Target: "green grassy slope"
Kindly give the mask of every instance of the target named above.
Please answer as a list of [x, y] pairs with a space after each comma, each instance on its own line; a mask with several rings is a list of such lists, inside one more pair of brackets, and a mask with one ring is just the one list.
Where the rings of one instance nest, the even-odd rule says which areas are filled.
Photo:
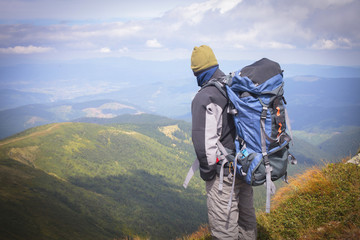
[[49, 175], [42, 171], [10, 159], [1, 159], [0, 164], [0, 226], [0, 239], [111, 239], [115, 237], [123, 237], [126, 233], [126, 229], [124, 226], [125, 219], [119, 219], [112, 210], [119, 209], [116, 202], [109, 198], [75, 186], [70, 183]]
[[[123, 234], [151, 236], [157, 239], [170, 239], [187, 232], [194, 231], [198, 226], [206, 221], [206, 214], [205, 197], [203, 193], [203, 184], [198, 176], [192, 180], [191, 187], [185, 191], [182, 187], [182, 183], [193, 158], [189, 152], [177, 148], [175, 143], [184, 144], [181, 139], [175, 139], [173, 143], [165, 145], [147, 136], [135, 131], [119, 127], [80, 123], [64, 123], [42, 126], [25, 132], [0, 142], [0, 158], [2, 162], [9, 158], [44, 171], [49, 174], [49, 178], [62, 179], [73, 187], [79, 187], [90, 192], [94, 195], [104, 196], [112, 202], [108, 207], [109, 209], [98, 208], [99, 213], [94, 216], [97, 222], [125, 222], [125, 227], [118, 230]], [[34, 214], [48, 214], [34, 207]], [[114, 215], [111, 219], [100, 214], [110, 212]], [[50, 227], [45, 220], [41, 223], [48, 227], [51, 233]], [[92, 211], [84, 205], [84, 212]], [[30, 215], [23, 211], [24, 218]], [[67, 198], [77, 198], [71, 194]], [[78, 201], [88, 202], [87, 198]], [[22, 202], [26, 206], [28, 202]], [[56, 219], [61, 222], [62, 218]]]

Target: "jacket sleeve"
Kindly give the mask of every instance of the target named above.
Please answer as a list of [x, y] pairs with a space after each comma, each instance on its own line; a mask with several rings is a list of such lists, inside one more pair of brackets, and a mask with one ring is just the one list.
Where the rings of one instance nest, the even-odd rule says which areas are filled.
[[221, 135], [222, 127], [222, 114], [223, 110], [214, 100], [212, 95], [208, 94], [204, 91], [205, 92], [199, 92], [195, 97], [192, 103], [192, 139], [195, 151], [200, 164], [200, 175], [203, 180], [207, 181], [211, 180], [215, 177], [216, 173], [216, 161], [219, 151], [216, 143], [219, 139]]

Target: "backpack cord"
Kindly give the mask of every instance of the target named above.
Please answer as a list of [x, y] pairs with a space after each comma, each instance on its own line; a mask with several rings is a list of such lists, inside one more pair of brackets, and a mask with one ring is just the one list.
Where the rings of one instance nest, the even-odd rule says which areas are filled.
[[285, 119], [287, 128], [289, 131], [290, 137], [292, 141], [292, 145], [293, 144], [293, 140], [294, 142], [293, 137], [291, 127], [290, 121], [287, 110], [288, 109], [284, 108], [285, 114]]

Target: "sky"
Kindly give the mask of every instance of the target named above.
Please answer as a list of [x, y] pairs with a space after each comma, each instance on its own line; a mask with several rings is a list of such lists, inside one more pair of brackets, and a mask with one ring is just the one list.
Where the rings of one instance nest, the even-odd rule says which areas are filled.
[[360, 0], [200, 0], [129, 0], [0, 0], [0, 64], [15, 64], [36, 62], [80, 60], [108, 57], [130, 57], [143, 60], [161, 61], [190, 59], [193, 47], [205, 44], [211, 47], [219, 60], [254, 60], [265, 57], [287, 64], [313, 64], [347, 66], [360, 66]]

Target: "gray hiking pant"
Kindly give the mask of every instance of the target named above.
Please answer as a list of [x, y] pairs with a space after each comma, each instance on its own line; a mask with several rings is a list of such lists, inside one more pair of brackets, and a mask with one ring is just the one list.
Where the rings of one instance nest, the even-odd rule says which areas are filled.
[[248, 239], [256, 239], [257, 232], [256, 227], [256, 221], [255, 210], [253, 206], [253, 190], [251, 186], [236, 178], [233, 197], [231, 208], [229, 215], [227, 208], [230, 197], [232, 185], [232, 180], [225, 176], [223, 182], [223, 191], [219, 191], [219, 178], [217, 175], [216, 178], [211, 181], [206, 182], [207, 199], [208, 215], [210, 228], [213, 239], [227, 240]]

